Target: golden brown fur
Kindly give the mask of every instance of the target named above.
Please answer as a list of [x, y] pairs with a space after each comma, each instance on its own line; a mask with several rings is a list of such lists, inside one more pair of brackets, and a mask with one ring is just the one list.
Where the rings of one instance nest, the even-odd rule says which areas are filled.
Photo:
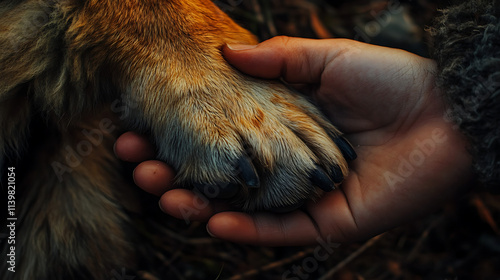
[[[130, 187], [120, 178], [119, 163], [112, 154], [112, 145], [119, 126], [124, 122], [126, 127], [148, 134], [157, 146], [159, 158], [172, 165], [177, 172], [176, 182], [179, 187], [190, 187], [194, 184], [213, 186], [234, 182], [242, 185], [231, 203], [246, 210], [269, 209], [296, 205], [321, 193], [310, 183], [310, 174], [319, 167], [332, 177], [337, 163], [345, 176], [348, 170], [341, 153], [333, 141], [339, 134], [305, 99], [278, 82], [257, 80], [237, 72], [224, 61], [219, 49], [226, 43], [256, 43], [254, 36], [237, 25], [208, 0], [26, 0], [22, 1], [2, 1], [0, 7], [0, 165], [23, 164], [18, 177], [17, 274], [5, 273], [5, 263], [1, 266], [3, 279], [105, 279], [113, 269], [122, 267], [133, 268], [134, 250], [129, 242], [133, 237], [133, 226], [126, 212], [135, 210], [133, 195], [129, 195]], [[240, 169], [246, 168], [258, 173], [260, 188], [245, 186], [256, 177]], [[247, 163], [239, 166], [240, 158]]]

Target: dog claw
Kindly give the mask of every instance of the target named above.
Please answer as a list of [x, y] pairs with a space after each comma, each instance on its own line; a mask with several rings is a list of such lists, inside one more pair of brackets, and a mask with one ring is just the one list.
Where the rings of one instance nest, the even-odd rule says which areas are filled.
[[256, 170], [254, 166], [250, 160], [247, 156], [243, 156], [238, 159], [238, 162], [240, 174], [239, 175], [246, 185], [247, 186], [253, 188], [257, 188], [260, 186], [260, 182], [259, 177]]
[[222, 183], [213, 185], [211, 184], [207, 184], [193, 183], [194, 187], [204, 195], [208, 197], [209, 198], [215, 198], [226, 199], [230, 198], [234, 196], [238, 193], [239, 189], [239, 185], [235, 183]]
[[335, 183], [339, 183], [343, 181], [344, 177], [342, 171], [339, 166], [334, 166], [331, 171], [332, 171], [332, 178]]
[[338, 147], [341, 151], [345, 159], [346, 158], [348, 160], [353, 160], [357, 158], [357, 155], [355, 151], [354, 150], [353, 146], [349, 143], [347, 139], [346, 140], [343, 136], [339, 136], [333, 139], [334, 142]]
[[318, 167], [312, 171], [309, 176], [310, 179], [313, 184], [318, 187], [324, 191], [328, 192], [333, 190], [335, 189], [335, 185], [326, 173], [319, 167]]

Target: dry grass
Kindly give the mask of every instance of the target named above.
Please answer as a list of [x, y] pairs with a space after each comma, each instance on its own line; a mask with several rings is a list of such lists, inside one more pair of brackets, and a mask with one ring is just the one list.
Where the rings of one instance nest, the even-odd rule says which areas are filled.
[[[148, 213], [153, 216], [163, 215], [163, 224], [156, 224], [151, 220], [141, 220], [143, 238], [151, 240], [149, 246], [141, 248], [149, 257], [141, 262], [142, 269], [137, 275], [139, 279], [306, 279], [489, 279], [500, 279], [500, 232], [497, 224], [500, 218], [500, 199], [490, 194], [474, 192], [465, 196], [458, 202], [444, 206], [442, 210], [426, 218], [392, 230], [365, 243], [343, 245], [336, 249], [326, 261], [318, 262], [316, 269], [304, 269], [298, 274], [283, 275], [295, 266], [301, 266], [313, 253], [314, 247], [282, 247], [278, 248], [256, 247], [230, 243], [210, 238], [206, 233], [204, 223], [187, 224], [183, 221], [172, 219], [158, 212], [155, 198], [151, 198], [151, 208]], [[317, 38], [339, 37], [352, 38], [356, 36], [356, 27], [363, 28], [372, 25], [372, 36], [367, 37], [371, 43], [403, 48], [426, 56], [427, 38], [423, 30], [435, 13], [437, 4], [428, 0], [412, 1], [350, 1], [300, 0], [218, 0], [218, 4], [239, 22], [263, 39], [278, 35], [284, 35]], [[377, 32], [374, 22], [395, 3], [399, 3], [405, 11], [391, 15], [397, 24], [387, 26]]]

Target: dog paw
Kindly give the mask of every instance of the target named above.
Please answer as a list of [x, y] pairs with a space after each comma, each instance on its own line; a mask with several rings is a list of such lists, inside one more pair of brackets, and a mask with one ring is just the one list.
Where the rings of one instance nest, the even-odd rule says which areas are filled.
[[175, 99], [175, 109], [164, 110], [164, 115], [158, 117], [158, 122], [164, 125], [153, 127], [153, 132], [160, 158], [173, 166], [177, 170], [176, 185], [188, 188], [194, 188], [210, 198], [228, 199], [233, 205], [247, 211], [265, 210], [286, 211], [300, 207], [306, 200], [316, 198], [324, 191], [332, 191], [348, 173], [347, 161], [357, 157], [352, 147], [330, 123], [322, 117], [321, 113], [303, 97], [277, 82], [265, 82], [239, 77], [231, 82], [217, 86], [205, 86], [199, 90], [192, 90], [189, 97]]

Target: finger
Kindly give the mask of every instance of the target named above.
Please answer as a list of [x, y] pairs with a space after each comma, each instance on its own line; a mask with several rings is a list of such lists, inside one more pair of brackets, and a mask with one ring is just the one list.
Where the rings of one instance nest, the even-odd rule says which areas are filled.
[[162, 161], [151, 160], [140, 163], [135, 169], [133, 174], [134, 180], [137, 186], [149, 193], [159, 196], [167, 191], [172, 188], [175, 175], [173, 169]]
[[225, 183], [211, 184], [193, 183], [194, 188], [199, 192], [210, 198], [227, 199], [234, 197], [240, 190], [241, 185], [237, 183]]
[[209, 221], [207, 225], [207, 230], [212, 236], [233, 242], [269, 246], [304, 245], [313, 244], [318, 237], [318, 233], [313, 223], [305, 213], [300, 211], [296, 211], [286, 214], [280, 214], [258, 213], [253, 215], [237, 212], [224, 212], [214, 215]]
[[[309, 202], [307, 206], [307, 210], [311, 218], [317, 223], [319, 232], [324, 236], [329, 236], [339, 242], [350, 242], [362, 239], [370, 234], [364, 226], [362, 221], [357, 221], [355, 217], [358, 213], [353, 212], [358, 208], [357, 202], [349, 202], [346, 197], [344, 192], [345, 186], [349, 181], [351, 177], [349, 175], [344, 182], [342, 187], [330, 193], [325, 193], [321, 199], [316, 202]], [[362, 197], [362, 194], [357, 193], [358, 197]]]
[[[307, 245], [327, 240], [329, 244], [333, 242], [350, 242], [362, 240], [380, 232], [378, 230], [356, 222], [351, 207], [343, 191], [335, 190], [324, 195], [318, 202], [309, 202], [306, 207], [308, 214], [301, 211], [296, 211], [286, 214], [272, 214], [264, 213], [250, 214], [235, 212], [225, 212], [214, 215], [208, 222], [207, 230], [215, 237], [234, 242], [268, 246]], [[347, 181], [352, 184], [347, 176]]]
[[132, 162], [139, 162], [150, 159], [154, 158], [155, 154], [153, 146], [149, 142], [145, 137], [140, 135], [133, 132], [126, 132], [119, 137], [116, 141], [114, 146], [114, 150], [117, 157], [125, 161]]
[[[384, 195], [383, 191], [378, 191], [375, 197], [369, 197], [369, 186], [359, 186], [360, 178], [355, 170], [351, 170], [350, 174], [346, 177], [340, 188], [332, 192], [326, 193], [316, 202], [310, 202], [307, 206], [307, 210], [312, 219], [317, 223], [318, 229], [322, 236], [326, 237], [330, 237], [337, 242], [357, 242], [365, 240], [388, 230], [397, 225], [392, 217], [400, 215], [400, 211], [394, 208], [394, 202], [387, 203], [389, 198]], [[392, 208], [392, 210], [385, 213], [375, 210], [380, 207]], [[359, 162], [355, 161], [353, 168], [356, 169]], [[376, 180], [373, 176], [370, 180]], [[405, 221], [400, 221], [400, 224]]]
[[196, 221], [207, 221], [210, 217], [216, 213], [216, 205], [209, 201], [206, 197], [185, 189], [175, 189], [167, 192], [161, 196], [159, 204], [162, 210], [166, 213], [172, 216], [187, 221], [185, 222]]
[[340, 53], [342, 49], [337, 42], [342, 42], [339, 40], [316, 40], [279, 36], [263, 42], [256, 46], [234, 45], [226, 45], [223, 49], [223, 54], [227, 61], [240, 70], [247, 74], [263, 78], [274, 79], [281, 78], [290, 83], [318, 83], [321, 79], [321, 75], [326, 64], [326, 60], [330, 59]]

